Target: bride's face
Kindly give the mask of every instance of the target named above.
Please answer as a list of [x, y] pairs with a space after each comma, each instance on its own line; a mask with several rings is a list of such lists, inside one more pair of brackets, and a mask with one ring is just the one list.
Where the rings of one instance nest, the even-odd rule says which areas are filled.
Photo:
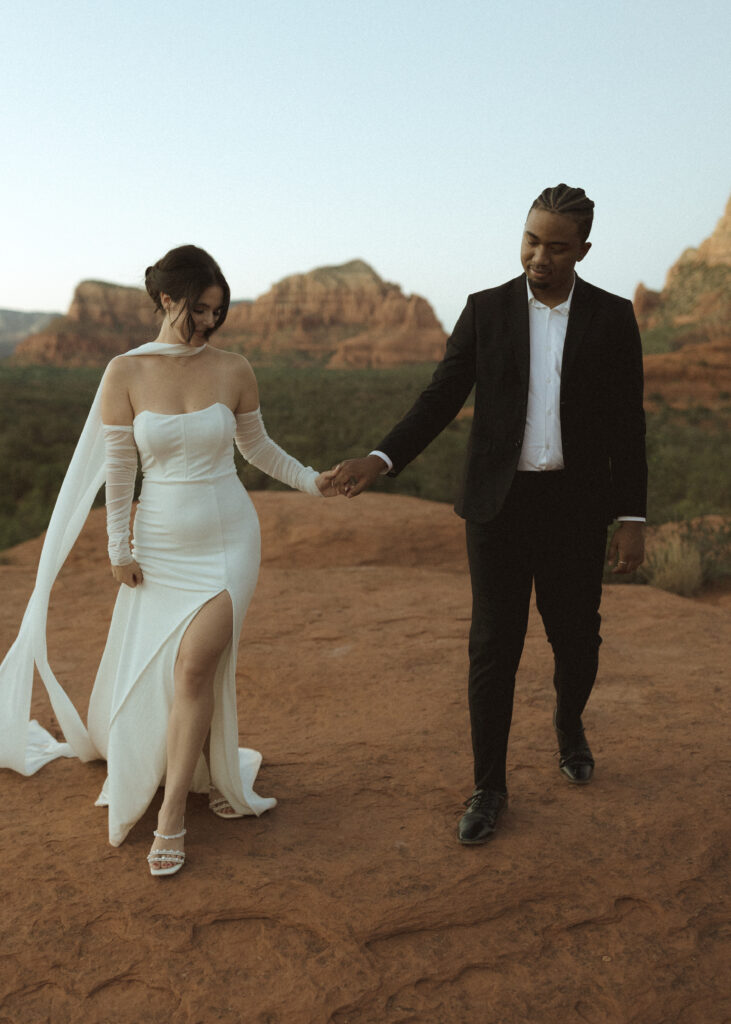
[[[197, 346], [205, 343], [211, 330], [215, 327], [221, 312], [223, 300], [223, 292], [220, 286], [214, 285], [203, 291], [190, 311], [184, 299], [176, 302], [166, 295], [161, 296], [162, 304], [169, 318], [172, 331], [176, 341]], [[194, 334], [189, 339], [188, 313], [190, 313], [194, 326]]]

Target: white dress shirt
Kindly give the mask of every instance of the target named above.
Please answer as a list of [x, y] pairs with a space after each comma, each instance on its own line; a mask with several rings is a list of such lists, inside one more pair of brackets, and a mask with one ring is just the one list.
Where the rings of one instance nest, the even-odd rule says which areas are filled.
[[529, 388], [524, 438], [517, 469], [521, 471], [559, 470], [564, 468], [560, 421], [560, 391], [562, 358], [574, 285], [566, 300], [552, 309], [536, 299], [526, 281], [529, 312], [530, 358]]

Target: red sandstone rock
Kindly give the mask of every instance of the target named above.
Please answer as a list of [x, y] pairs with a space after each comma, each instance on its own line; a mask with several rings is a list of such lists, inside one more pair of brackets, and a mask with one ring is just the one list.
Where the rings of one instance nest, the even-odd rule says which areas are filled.
[[103, 366], [113, 357], [154, 338], [158, 330], [156, 317], [149, 297], [143, 290], [95, 281], [83, 281], [77, 287], [67, 314], [56, 318], [43, 330], [28, 337], [17, 346], [11, 360], [18, 365], [42, 364], [73, 366]]
[[703, 404], [711, 406], [727, 403], [731, 384], [731, 200], [711, 236], [696, 249], [687, 249], [670, 269], [661, 293], [652, 292], [639, 283], [634, 298], [635, 312], [642, 332], [660, 328], [671, 332], [674, 352], [645, 356], [645, 372], [648, 395], [657, 395], [668, 403], [678, 405]]
[[327, 358], [329, 367], [354, 367], [389, 366], [438, 360], [442, 353], [446, 336], [429, 303], [419, 296], [405, 296], [397, 285], [385, 282], [361, 259], [340, 266], [323, 268], [285, 278], [253, 303], [243, 303], [233, 308], [221, 332], [220, 344], [230, 348], [235, 342], [246, 351], [256, 350], [265, 356], [293, 351]]
[[[429, 303], [419, 296], [405, 296], [397, 285], [384, 282], [366, 262], [355, 260], [341, 266], [327, 267], [285, 278], [255, 301], [239, 303], [231, 307], [227, 320], [215, 339], [215, 344], [266, 359], [291, 354], [310, 360], [326, 361], [331, 367], [382, 367], [439, 360], [446, 336]], [[143, 290], [89, 281], [78, 285], [68, 313], [18, 345], [12, 360], [18, 364], [105, 365], [112, 357], [155, 337], [157, 322], [150, 299]]]
[[680, 407], [703, 405], [710, 409], [719, 404], [728, 404], [728, 397], [731, 392], [731, 339], [723, 341], [689, 344], [672, 353], [645, 356], [645, 395], [650, 406], [658, 395], [668, 404]]
[[633, 300], [634, 312], [641, 332], [652, 326], [652, 318], [660, 303], [660, 293], [647, 288], [641, 281], [636, 288]]
[[[155, 819], [151, 809], [119, 850], [106, 845], [105, 811], [92, 805], [104, 777], [104, 764], [56, 761], [28, 780], [2, 770], [0, 1020], [13, 1024], [473, 1024], [723, 1024], [729, 1016], [723, 905], [729, 835], [724, 809], [729, 612], [640, 586], [605, 588], [600, 676], [585, 719], [598, 765], [591, 787], [571, 787], [558, 773], [552, 729], [551, 658], [534, 608], [518, 680], [509, 758], [511, 803], [496, 839], [483, 848], [462, 848], [455, 841], [456, 822], [471, 785], [465, 677], [470, 593], [463, 552], [463, 525], [446, 506], [380, 494], [319, 503], [299, 494], [253, 493], [262, 522], [264, 558], [259, 585], [244, 628], [237, 672], [240, 737], [265, 753], [258, 789], [281, 799], [278, 808], [258, 820], [220, 821], [197, 796], [188, 809], [188, 864], [172, 879], [150, 879], [145, 860]], [[50, 620], [50, 663], [83, 712], [116, 593], [106, 565], [103, 512], [95, 511], [56, 586]], [[5, 611], [0, 627], [3, 651], [14, 637], [32, 582], [40, 541], [31, 541], [5, 553], [0, 575]], [[53, 729], [45, 698], [37, 693], [32, 712]]]

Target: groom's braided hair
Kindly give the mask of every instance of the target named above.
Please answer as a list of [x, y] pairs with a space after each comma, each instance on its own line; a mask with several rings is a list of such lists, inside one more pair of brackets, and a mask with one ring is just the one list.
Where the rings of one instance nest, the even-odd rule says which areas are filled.
[[552, 213], [570, 216], [576, 222], [582, 242], [586, 240], [591, 230], [593, 219], [594, 202], [586, 196], [585, 191], [581, 188], [574, 188], [561, 183], [556, 186], [546, 188], [533, 202], [531, 209], [542, 209]]

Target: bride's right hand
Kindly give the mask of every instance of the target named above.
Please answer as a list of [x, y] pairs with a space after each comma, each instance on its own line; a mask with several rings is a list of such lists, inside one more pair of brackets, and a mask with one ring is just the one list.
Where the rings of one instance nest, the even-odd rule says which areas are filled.
[[111, 565], [111, 571], [114, 578], [118, 583], [124, 584], [133, 588], [143, 582], [143, 574], [141, 568], [134, 560], [130, 563], [119, 566]]

